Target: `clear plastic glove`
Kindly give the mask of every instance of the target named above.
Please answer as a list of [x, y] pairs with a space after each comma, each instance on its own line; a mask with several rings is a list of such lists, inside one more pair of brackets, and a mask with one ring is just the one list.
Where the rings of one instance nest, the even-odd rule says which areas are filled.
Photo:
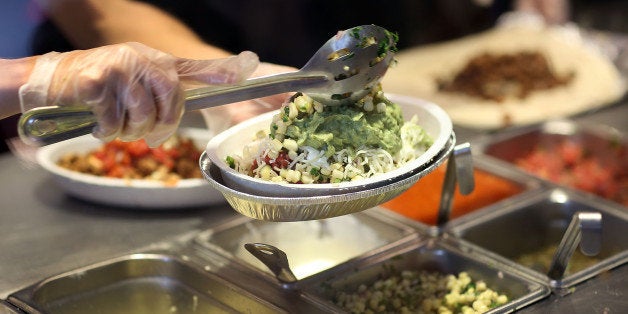
[[98, 123], [93, 132], [94, 136], [105, 141], [109, 141], [117, 138], [128, 141], [144, 138], [150, 146], [157, 146], [173, 134], [177, 128], [184, 111], [184, 91], [187, 86], [202, 84], [227, 84], [236, 83], [245, 79], [256, 69], [259, 63], [257, 55], [248, 51], [229, 58], [209, 60], [196, 60], [182, 59], [138, 43], [125, 43], [84, 50], [80, 50], [64, 53], [52, 52], [39, 57], [27, 83], [20, 88], [20, 100], [22, 112], [42, 106], [88, 106], [95, 115]]

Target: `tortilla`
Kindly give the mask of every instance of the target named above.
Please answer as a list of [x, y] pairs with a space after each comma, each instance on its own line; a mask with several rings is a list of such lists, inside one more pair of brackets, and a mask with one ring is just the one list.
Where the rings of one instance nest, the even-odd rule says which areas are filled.
[[[609, 58], [584, 41], [577, 33], [567, 31], [561, 27], [552, 27], [513, 26], [496, 28], [475, 35], [447, 42], [412, 48], [399, 52], [396, 56], [397, 64], [389, 69], [382, 82], [383, 87], [389, 92], [413, 96], [433, 102], [441, 106], [450, 116], [454, 124], [477, 129], [496, 129], [513, 125], [531, 124], [554, 118], [561, 118], [611, 104], [622, 97], [626, 88], [621, 75]], [[575, 76], [569, 84], [551, 89], [533, 92], [525, 98], [512, 97], [500, 102], [449, 92], [442, 92], [438, 90], [437, 78], [450, 78], [463, 68], [470, 58], [485, 52], [495, 54], [516, 53], [523, 51], [538, 51], [546, 57], [554, 72], [560, 75], [575, 71]]]

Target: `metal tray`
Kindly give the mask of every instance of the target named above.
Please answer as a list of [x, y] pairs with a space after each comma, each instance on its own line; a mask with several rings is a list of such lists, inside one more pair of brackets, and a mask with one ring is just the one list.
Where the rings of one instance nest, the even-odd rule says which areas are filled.
[[132, 254], [49, 278], [17, 292], [9, 296], [9, 301], [29, 313], [132, 313], [136, 314], [147, 313], [153, 314], [166, 313], [288, 313], [231, 283], [178, 258], [162, 254]]
[[359, 213], [320, 220], [278, 223], [252, 219], [242, 216], [236, 218], [215, 228], [202, 232], [195, 238], [195, 242], [205, 249], [222, 255], [229, 260], [234, 261], [257, 272], [262, 271], [271, 277], [272, 274], [265, 265], [247, 251], [243, 245], [247, 243], [260, 243], [269, 244], [279, 248], [286, 253], [291, 267], [297, 279], [302, 279], [340, 264], [357, 258], [367, 253], [387, 248], [416, 237], [417, 234], [413, 228], [393, 220], [373, 208]]
[[16, 308], [10, 304], [3, 300], [0, 300], [0, 314], [18, 314], [23, 313]]
[[446, 228], [448, 233], [516, 262], [525, 254], [533, 254], [546, 247], [551, 259], [553, 252], [551, 245], [558, 245], [574, 213], [578, 211], [589, 211], [602, 213], [602, 242], [600, 254], [592, 258], [575, 254], [570, 261], [582, 261], [581, 265], [566, 273], [562, 280], [552, 280], [546, 275], [549, 266], [537, 268], [524, 261], [519, 261], [542, 277], [553, 287], [562, 288], [570, 287], [600, 273], [625, 263], [628, 259], [628, 212], [613, 204], [603, 204], [579, 192], [556, 188], [539, 193], [535, 193], [494, 211], [480, 215], [472, 214], [459, 220], [451, 222]]
[[[462, 195], [458, 192], [454, 196], [454, 202], [450, 216], [451, 220], [491, 206], [501, 206], [510, 199], [528, 191], [539, 189], [544, 187], [543, 181], [506, 165], [498, 165], [479, 156], [474, 156], [473, 162], [475, 181], [475, 189], [468, 195]], [[442, 187], [445, 176], [445, 171], [442, 166], [428, 175], [416, 184], [397, 198], [379, 206], [420, 223], [433, 226], [437, 224], [439, 206], [442, 198], [441, 192], [437, 193], [432, 192], [435, 190], [439, 191]], [[429, 177], [438, 175], [441, 174], [439, 181]], [[495, 184], [508, 184], [509, 186], [496, 187]], [[425, 185], [425, 184], [435, 185], [434, 189]], [[482, 175], [484, 180], [480, 181], [478, 175]], [[427, 190], [418, 190], [424, 188]]]
[[[575, 145], [584, 151], [583, 159], [590, 160], [599, 160], [603, 169], [607, 169], [611, 163], [617, 168], [614, 174], [620, 174], [624, 179], [628, 174], [628, 137], [616, 129], [604, 125], [581, 122], [577, 122], [570, 120], [554, 120], [540, 124], [524, 127], [515, 128], [495, 134], [485, 136], [473, 141], [474, 152], [493, 163], [519, 168], [516, 161], [533, 152], [537, 148], [541, 148], [546, 151], [556, 152], [555, 156], [562, 156], [559, 152], [560, 145], [566, 141]], [[561, 182], [556, 178], [551, 178], [544, 175], [537, 177], [570, 188], [579, 189], [590, 194], [585, 188]], [[617, 202], [617, 197], [625, 200], [627, 191], [615, 193], [614, 199], [610, 196], [604, 196], [601, 192], [597, 193], [598, 197]], [[595, 172], [589, 170], [588, 175]], [[620, 193], [624, 193], [623, 197], [619, 197]], [[608, 181], [599, 179], [599, 181]]]
[[359, 285], [372, 283], [379, 279], [384, 270], [394, 268], [398, 270], [422, 270], [438, 272], [446, 274], [457, 274], [463, 271], [467, 272], [475, 280], [483, 280], [489, 288], [508, 295], [510, 301], [506, 304], [494, 309], [489, 312], [510, 312], [524, 307], [542, 299], [550, 294], [549, 287], [536, 280], [522, 268], [485, 257], [481, 249], [476, 250], [452, 239], [442, 238], [435, 238], [427, 241], [417, 240], [392, 250], [371, 256], [356, 263], [349, 268], [341, 269], [332, 273], [325, 273], [309, 280], [308, 284], [301, 284], [304, 289], [304, 297], [311, 300], [327, 310], [335, 313], [344, 311], [333, 303], [334, 294], [338, 291], [355, 291]]

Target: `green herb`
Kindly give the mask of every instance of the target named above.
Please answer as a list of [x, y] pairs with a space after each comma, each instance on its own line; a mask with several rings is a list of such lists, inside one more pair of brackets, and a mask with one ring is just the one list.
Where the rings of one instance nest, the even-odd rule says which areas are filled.
[[309, 173], [314, 176], [319, 176], [320, 174], [320, 168], [316, 167], [314, 167], [310, 169]]
[[274, 139], [276, 136], [276, 131], [278, 130], [278, 126], [275, 122], [271, 123], [269, 138]]
[[350, 36], [351, 36], [357, 39], [360, 39], [360, 34], [361, 28], [359, 27], [355, 27], [350, 30]]
[[398, 34], [386, 30], [385, 32], [386, 36], [386, 40], [379, 43], [378, 52], [378, 56], [383, 57], [389, 52], [393, 52], [393, 53], [398, 51], [397, 45], [399, 38]]
[[233, 157], [229, 156], [228, 156], [225, 158], [226, 162], [230, 168], [235, 169], [235, 159]]
[[475, 283], [473, 282], [471, 282], [461, 290], [464, 292], [465, 292], [472, 288], [475, 289], [476, 287]]

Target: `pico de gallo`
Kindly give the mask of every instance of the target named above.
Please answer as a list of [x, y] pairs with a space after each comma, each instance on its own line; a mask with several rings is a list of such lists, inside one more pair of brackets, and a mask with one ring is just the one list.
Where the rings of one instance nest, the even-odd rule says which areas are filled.
[[626, 148], [621, 145], [611, 143], [605, 151], [599, 151], [594, 154], [579, 142], [570, 140], [564, 140], [555, 144], [555, 146], [550, 148], [540, 145], [536, 147], [527, 155], [515, 160], [516, 165], [527, 171], [556, 183], [561, 184], [598, 195], [628, 207], [628, 161]]
[[125, 142], [116, 139], [86, 153], [72, 153], [62, 156], [56, 163], [60, 166], [74, 171], [99, 176], [115, 178], [156, 180], [174, 184], [180, 179], [201, 178], [202, 176], [198, 163], [201, 151], [191, 139], [178, 134], [173, 136], [156, 148], [149, 147], [144, 140]]

